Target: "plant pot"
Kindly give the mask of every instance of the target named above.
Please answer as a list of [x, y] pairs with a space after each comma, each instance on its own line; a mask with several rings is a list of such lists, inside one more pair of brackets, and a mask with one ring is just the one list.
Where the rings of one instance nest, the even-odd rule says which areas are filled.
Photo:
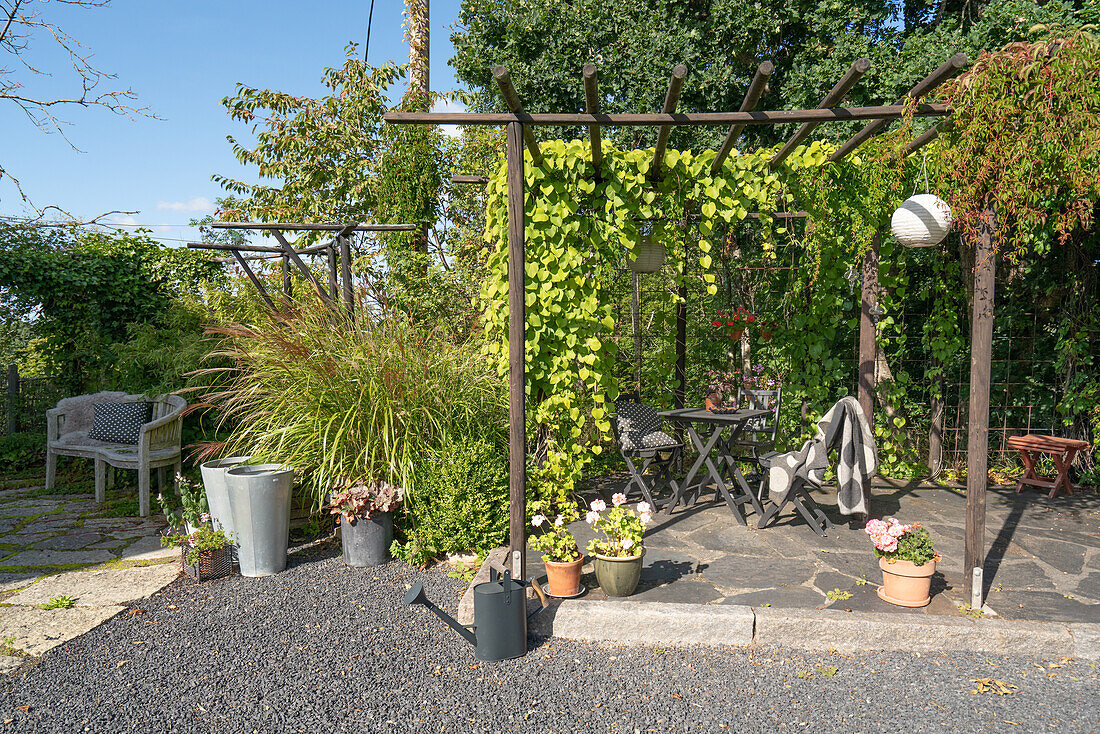
[[233, 524], [239, 548], [238, 558], [242, 575], [251, 577], [271, 575], [282, 571], [286, 568], [289, 537], [289, 527], [294, 469], [282, 464], [239, 465], [225, 471]]
[[578, 595], [581, 590], [581, 571], [584, 561], [583, 555], [576, 560], [569, 562], [559, 562], [543, 559], [545, 565], [549, 590], [549, 595], [557, 597], [570, 597]]
[[733, 330], [730, 335], [730, 338], [735, 341], [740, 341], [745, 329], [744, 327]]
[[761, 330], [761, 340], [766, 342], [772, 339], [773, 334], [771, 330]]
[[214, 530], [222, 530], [229, 538], [234, 539], [235, 535], [227, 485], [225, 475], [225, 471], [247, 461], [249, 457], [229, 457], [203, 463], [200, 467], [201, 474]]
[[897, 560], [890, 564], [885, 558], [880, 558], [879, 564], [883, 574], [883, 585], [878, 591], [879, 597], [892, 604], [904, 607], [923, 607], [930, 603], [930, 585], [936, 564], [934, 560], [919, 566], [908, 561]]
[[608, 596], [619, 597], [628, 596], [634, 592], [639, 582], [644, 554], [644, 549], [641, 554], [629, 557], [613, 557], [595, 554], [594, 565], [596, 576], [600, 586]]
[[212, 550], [200, 551], [198, 561], [192, 564], [188, 562], [187, 557], [190, 549], [185, 546], [181, 548], [181, 567], [186, 575], [196, 581], [203, 582], [208, 580], [227, 577], [232, 574], [232, 546], [228, 545], [222, 548]]
[[707, 411], [712, 411], [722, 407], [722, 399], [721, 394], [713, 393], [705, 395], [705, 406]]
[[364, 567], [382, 565], [390, 560], [390, 546], [393, 540], [393, 517], [391, 512], [375, 513], [371, 518], [359, 518], [349, 523], [345, 517], [341, 516], [341, 534], [344, 563], [349, 566]]

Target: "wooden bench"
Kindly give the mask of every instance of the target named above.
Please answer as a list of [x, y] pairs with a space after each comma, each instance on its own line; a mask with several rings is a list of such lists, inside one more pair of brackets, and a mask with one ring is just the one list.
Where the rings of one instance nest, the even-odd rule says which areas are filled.
[[[1054, 498], [1060, 487], [1064, 489], [1067, 495], [1074, 495], [1074, 488], [1069, 479], [1068, 472], [1077, 452], [1089, 448], [1090, 444], [1086, 441], [1043, 435], [1028, 434], [1023, 436], [1012, 436], [1007, 440], [1010, 446], [1019, 450], [1025, 469], [1024, 475], [1020, 478], [1016, 491], [1021, 493], [1026, 485], [1051, 489], [1047, 497]], [[1051, 454], [1058, 472], [1057, 478], [1038, 477], [1035, 468], [1040, 458], [1040, 454]]]

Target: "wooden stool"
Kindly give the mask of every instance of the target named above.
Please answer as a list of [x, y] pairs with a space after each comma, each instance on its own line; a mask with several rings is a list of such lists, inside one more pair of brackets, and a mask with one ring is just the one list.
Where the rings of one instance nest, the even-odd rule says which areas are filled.
[[[1061, 486], [1068, 495], [1074, 495], [1074, 488], [1068, 477], [1068, 471], [1077, 452], [1089, 448], [1090, 444], [1086, 441], [1043, 435], [1028, 434], [1023, 436], [1013, 436], [1008, 439], [1008, 444], [1019, 450], [1025, 469], [1024, 475], [1020, 479], [1016, 490], [1018, 494], [1027, 485], [1051, 489], [1047, 497], [1054, 498]], [[1053, 479], [1036, 476], [1035, 466], [1043, 453], [1051, 454], [1058, 472], [1057, 477]]]

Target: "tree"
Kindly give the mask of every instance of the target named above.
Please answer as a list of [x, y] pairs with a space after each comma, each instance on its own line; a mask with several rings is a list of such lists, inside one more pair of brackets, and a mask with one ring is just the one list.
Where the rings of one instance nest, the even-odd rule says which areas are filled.
[[[105, 89], [118, 77], [99, 68], [92, 63], [90, 50], [54, 22], [47, 18], [50, 3], [88, 9], [102, 8], [109, 4], [109, 0], [0, 0], [0, 52], [8, 56], [8, 65], [0, 66], [0, 99], [20, 108], [35, 127], [42, 132], [59, 134], [71, 147], [77, 149], [65, 134], [66, 121], [55, 110], [70, 107], [98, 107], [130, 119], [135, 115], [153, 116], [147, 109], [134, 107], [131, 103], [137, 96], [132, 89]], [[27, 58], [32, 42], [40, 37], [50, 39], [68, 59], [76, 80], [76, 90], [70, 97], [55, 97], [50, 94], [40, 95], [27, 85], [30, 80], [53, 75]], [[40, 221], [50, 209], [68, 216], [57, 206], [36, 207], [32, 204], [17, 178], [4, 168], [0, 160], [0, 179], [9, 179], [23, 201], [35, 211], [35, 217], [30, 224]], [[102, 214], [84, 223], [92, 223], [115, 211]]]

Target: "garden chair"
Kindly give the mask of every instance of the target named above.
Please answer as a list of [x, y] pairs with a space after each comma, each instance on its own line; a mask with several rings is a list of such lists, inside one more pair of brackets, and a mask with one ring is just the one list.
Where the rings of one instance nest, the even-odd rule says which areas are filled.
[[[622, 456], [631, 475], [626, 490], [636, 489], [655, 511], [659, 508], [653, 496], [667, 487], [675, 494], [679, 488], [671, 470], [673, 464], [678, 460], [684, 445], [660, 429], [660, 418], [653, 408], [640, 402], [638, 395], [634, 393], [622, 396], [615, 402], [616, 412], [612, 419], [612, 428]], [[652, 468], [653, 474], [646, 474]]]
[[766, 466], [762, 462], [773, 455], [778, 431], [778, 421], [781, 404], [782, 390], [781, 386], [774, 390], [754, 389], [739, 387], [737, 407], [769, 411], [771, 415], [749, 421], [738, 438], [729, 445], [730, 454], [753, 465], [752, 471], [746, 477], [746, 481], [757, 486], [757, 498], [762, 501], [766, 498], [767, 480]]

